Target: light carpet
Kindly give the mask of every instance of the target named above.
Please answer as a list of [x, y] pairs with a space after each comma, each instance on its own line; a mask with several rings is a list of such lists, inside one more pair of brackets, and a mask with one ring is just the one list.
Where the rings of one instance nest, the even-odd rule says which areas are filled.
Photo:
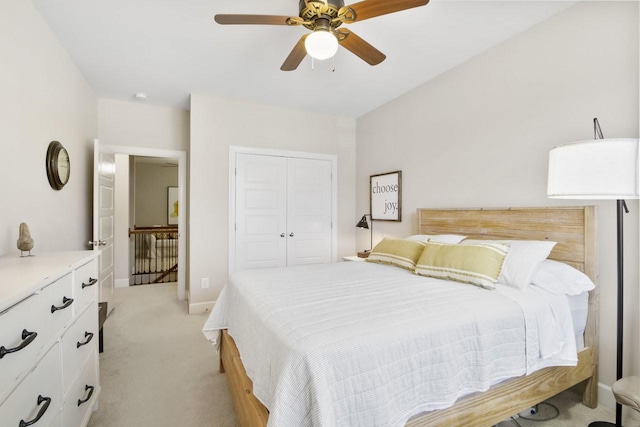
[[218, 372], [218, 360], [215, 349], [202, 335], [201, 330], [207, 315], [188, 315], [186, 302], [177, 300], [177, 289], [175, 284], [158, 284], [115, 289], [115, 308], [103, 325], [104, 352], [100, 354], [100, 377], [102, 390], [97, 411], [91, 417], [88, 427], [152, 427], [233, 427], [237, 426], [225, 375]]
[[[225, 375], [218, 372], [218, 359], [214, 347], [208, 343], [200, 331], [208, 315], [188, 315], [186, 302], [177, 300], [176, 284], [158, 284], [115, 289], [115, 308], [104, 324], [104, 352], [100, 354], [100, 374], [102, 390], [97, 411], [93, 413], [88, 427], [134, 426], [141, 427], [236, 427], [237, 424]], [[582, 406], [578, 392], [570, 390], [549, 400], [561, 410], [559, 416], [553, 420], [542, 422], [516, 419], [521, 427], [564, 427], [587, 426], [589, 422], [597, 420], [613, 420], [614, 415], [605, 408], [590, 409]], [[550, 408], [540, 407], [540, 413], [531, 418], [546, 418], [550, 413]], [[518, 427], [515, 422], [507, 420], [498, 427]]]

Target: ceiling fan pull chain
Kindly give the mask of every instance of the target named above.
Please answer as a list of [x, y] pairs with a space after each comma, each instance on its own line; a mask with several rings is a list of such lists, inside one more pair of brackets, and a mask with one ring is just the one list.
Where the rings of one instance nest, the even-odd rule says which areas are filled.
[[332, 68], [331, 72], [335, 72], [335, 54], [332, 58]]
[[311, 62], [312, 68], [311, 66], [312, 71], [315, 71], [315, 64], [314, 60], [315, 61], [313, 57], [311, 57]]

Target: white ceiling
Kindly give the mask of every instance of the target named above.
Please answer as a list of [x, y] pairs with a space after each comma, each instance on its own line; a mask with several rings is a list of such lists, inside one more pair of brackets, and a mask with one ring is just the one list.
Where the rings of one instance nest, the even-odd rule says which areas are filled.
[[387, 55], [387, 59], [378, 66], [371, 66], [341, 47], [335, 58], [335, 71], [331, 71], [333, 61], [316, 62], [314, 72], [308, 55], [295, 72], [280, 72], [280, 66], [302, 34], [308, 30], [302, 27], [251, 25], [220, 26], [214, 22], [213, 15], [220, 13], [241, 13], [298, 16], [298, 0], [68, 0], [62, 1], [32, 0], [95, 91], [98, 97], [132, 101], [135, 91], [148, 94], [147, 103], [188, 109], [190, 93], [213, 94], [309, 111], [352, 117], [359, 117], [495, 45], [573, 5], [577, 1], [481, 1], [433, 0], [425, 6], [352, 24], [347, 27]]

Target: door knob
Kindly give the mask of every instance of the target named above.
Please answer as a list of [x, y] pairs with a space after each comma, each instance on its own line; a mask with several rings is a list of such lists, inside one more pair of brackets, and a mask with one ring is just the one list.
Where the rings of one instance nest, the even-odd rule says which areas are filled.
[[281, 233], [280, 236], [282, 238], [286, 237], [285, 236], [285, 233]]
[[289, 235], [290, 237], [294, 237], [294, 233], [292, 231]]

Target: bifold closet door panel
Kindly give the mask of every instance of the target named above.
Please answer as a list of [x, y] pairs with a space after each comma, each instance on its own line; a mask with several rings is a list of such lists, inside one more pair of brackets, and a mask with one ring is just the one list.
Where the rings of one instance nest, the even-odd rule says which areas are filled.
[[332, 166], [330, 161], [326, 160], [294, 158], [287, 158], [287, 262], [288, 266], [331, 262], [332, 179]]
[[286, 158], [281, 157], [245, 154], [238, 154], [236, 163], [236, 271], [248, 269], [270, 267], [286, 267], [287, 234], [286, 205], [287, 201], [286, 186], [287, 173]]

